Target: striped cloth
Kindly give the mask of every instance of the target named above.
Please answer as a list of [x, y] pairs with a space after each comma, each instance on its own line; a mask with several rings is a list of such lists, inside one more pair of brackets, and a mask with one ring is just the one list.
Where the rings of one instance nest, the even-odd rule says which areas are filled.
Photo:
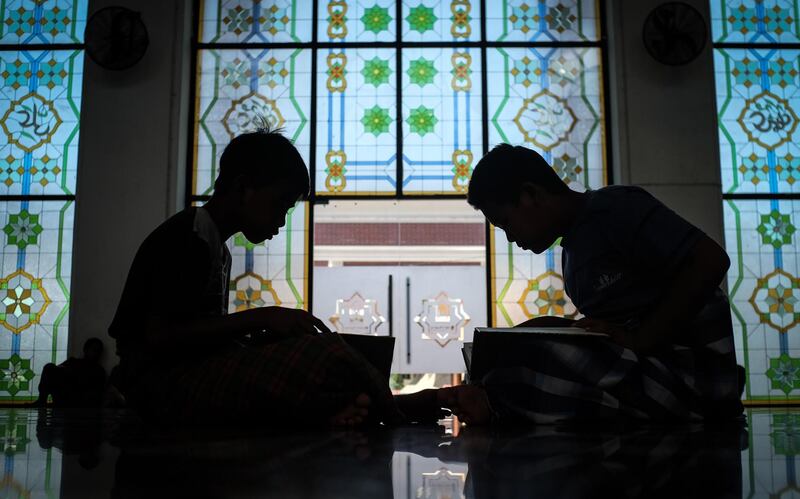
[[398, 413], [386, 380], [359, 354], [334, 335], [309, 336], [282, 338], [266, 344], [250, 345], [235, 343], [216, 352], [197, 355], [174, 365], [152, 365], [143, 372], [138, 373], [131, 385], [131, 392], [134, 403], [148, 414], [183, 421], [218, 421], [220, 417], [263, 422], [298, 423], [318, 422], [336, 413], [355, 400], [359, 394], [366, 393], [371, 399], [370, 416], [389, 423], [398, 421]]
[[697, 349], [675, 345], [655, 356], [641, 356], [608, 340], [562, 339], [542, 339], [528, 352], [526, 365], [516, 365], [490, 371], [481, 382], [485, 387], [497, 422], [551, 423], [561, 421], [625, 418], [662, 421], [686, 421], [738, 417], [742, 412], [740, 383], [732, 338], [728, 336]]

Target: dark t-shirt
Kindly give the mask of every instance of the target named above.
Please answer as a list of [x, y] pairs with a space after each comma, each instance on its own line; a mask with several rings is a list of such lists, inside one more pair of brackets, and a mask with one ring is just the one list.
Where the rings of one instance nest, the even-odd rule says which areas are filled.
[[201, 208], [189, 208], [170, 218], [152, 232], [141, 245], [132, 263], [116, 314], [109, 328], [109, 334], [117, 340], [117, 352], [121, 359], [121, 365], [136, 369], [156, 360], [162, 353], [173, 361], [191, 351], [191, 344], [180, 352], [155, 352], [145, 346], [144, 325], [149, 318], [179, 319], [222, 315], [227, 312], [230, 265], [230, 255], [207, 212]]
[[[629, 186], [612, 186], [588, 192], [588, 201], [570, 230], [562, 241], [565, 290], [580, 312], [588, 317], [631, 326], [635, 325], [652, 311], [688, 254], [704, 235], [700, 230], [678, 215], [641, 188]], [[719, 303], [724, 297], [720, 291], [706, 303], [705, 316], [711, 309], [716, 316], [703, 318], [721, 324], [729, 324], [728, 309]]]

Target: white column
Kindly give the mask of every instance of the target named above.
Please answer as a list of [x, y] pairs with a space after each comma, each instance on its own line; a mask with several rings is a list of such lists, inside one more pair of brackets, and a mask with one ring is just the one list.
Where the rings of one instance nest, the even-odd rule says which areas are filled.
[[643, 44], [642, 31], [646, 16], [663, 0], [608, 0], [608, 15], [611, 100], [614, 179], [616, 183], [631, 184], [642, 186], [719, 242], [723, 243], [723, 224], [714, 79], [713, 57], [710, 33], [710, 15], [708, 0], [685, 0], [705, 17], [709, 33], [705, 49], [694, 61], [682, 66], [669, 66], [659, 63], [649, 55]]
[[[114, 342], [107, 334], [134, 254], [144, 237], [163, 220], [183, 207], [187, 147], [191, 15], [190, 3], [178, 0], [91, 0], [88, 15], [106, 6], [122, 6], [140, 12], [149, 34], [150, 44], [143, 59], [133, 68], [121, 72], [102, 69], [87, 57], [84, 78], [74, 238], [70, 321], [69, 355], [78, 355], [86, 338], [95, 336], [103, 339], [109, 352], [107, 366], [115, 365]], [[162, 280], [153, 283], [154, 306], [168, 306], [170, 293], [181, 292], [170, 287], [170, 275], [164, 275]]]

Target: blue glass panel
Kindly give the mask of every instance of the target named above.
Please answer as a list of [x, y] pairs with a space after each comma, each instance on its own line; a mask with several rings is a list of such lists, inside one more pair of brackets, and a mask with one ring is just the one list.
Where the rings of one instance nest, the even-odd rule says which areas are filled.
[[0, 4], [0, 44], [38, 44], [61, 43], [82, 43], [85, 29], [88, 0], [6, 0]]
[[712, 37], [715, 42], [768, 44], [777, 43], [797, 43], [800, 39], [800, 15], [798, 15], [798, 2], [791, 0], [711, 0]]
[[0, 51], [0, 76], [2, 83], [0, 90], [0, 133], [3, 137], [0, 147], [0, 194], [27, 195], [72, 194], [75, 190], [83, 66], [83, 51]]
[[396, 3], [391, 0], [319, 0], [318, 15], [318, 40], [329, 42], [393, 42], [396, 38]]
[[753, 400], [787, 400], [800, 398], [800, 289], [798, 274], [797, 215], [800, 211], [800, 201], [764, 200], [727, 200], [724, 205], [725, 236], [727, 249], [732, 261], [728, 276], [729, 292], [732, 308], [738, 362], [746, 367], [748, 382], [744, 396]]
[[532, 148], [541, 154], [545, 159], [573, 189], [597, 188], [605, 185], [605, 159], [603, 105], [600, 66], [600, 50], [593, 48], [499, 48], [488, 50], [487, 72], [490, 147], [500, 143], [508, 143]]
[[487, 5], [487, 40], [498, 41], [526, 41], [549, 42], [572, 41], [589, 41], [598, 40], [600, 35], [598, 5], [596, 0], [504, 0], [500, 2], [493, 2]]
[[403, 49], [403, 185], [404, 193], [466, 193], [472, 170], [482, 154], [481, 89], [480, 73], [481, 69], [480, 51], [476, 49]]
[[476, 0], [403, 0], [402, 19], [403, 26], [402, 37], [403, 41], [433, 41], [437, 42], [448, 41], [469, 41], [480, 40], [480, 2]]
[[200, 40], [204, 42], [229, 43], [305, 42], [311, 41], [312, 2], [307, 0], [222, 0], [203, 2], [202, 18], [200, 25]]
[[309, 159], [310, 136], [308, 119], [310, 106], [310, 50], [292, 49], [285, 50], [250, 49], [246, 50], [203, 50], [200, 54], [199, 73], [199, 89], [196, 134], [196, 153], [193, 190], [193, 194], [211, 194], [218, 171], [219, 159], [225, 146], [236, 136], [259, 126], [261, 116], [273, 127], [283, 128], [286, 135], [293, 141], [308, 165]]
[[800, 148], [797, 143], [800, 106], [800, 81], [798, 77], [800, 66], [800, 50], [779, 50], [767, 48], [749, 49], [715, 49], [715, 64], [721, 164], [723, 191], [731, 193], [787, 193], [800, 192]]
[[68, 310], [71, 268], [74, 202], [58, 201], [0, 202], [1, 237], [3, 241], [0, 265], [0, 340], [0, 400], [21, 399], [37, 396], [38, 375], [46, 363], [63, 361], [66, 357], [68, 325]]
[[396, 189], [397, 134], [396, 111], [396, 65], [394, 49], [348, 49], [344, 50], [322, 50], [318, 51], [317, 115], [317, 158], [316, 191], [324, 195], [394, 193]]

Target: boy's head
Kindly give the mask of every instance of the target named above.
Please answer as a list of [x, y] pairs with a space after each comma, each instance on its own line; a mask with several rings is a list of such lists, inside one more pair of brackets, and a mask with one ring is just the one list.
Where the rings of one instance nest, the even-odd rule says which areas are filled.
[[309, 175], [303, 160], [291, 141], [282, 135], [280, 130], [271, 130], [267, 126], [256, 131], [237, 136], [226, 147], [220, 159], [220, 172], [215, 184], [215, 196], [227, 198], [234, 206], [237, 218], [241, 221], [241, 230], [247, 239], [254, 243], [259, 243], [274, 236], [284, 224], [287, 211], [300, 199], [307, 196], [309, 189]]
[[481, 210], [492, 224], [504, 230], [510, 242], [516, 242], [519, 247], [540, 253], [549, 248], [561, 235], [559, 226], [561, 203], [570, 190], [543, 158], [534, 151], [520, 146], [501, 144], [494, 148], [480, 160], [473, 172], [468, 191], [468, 202], [475, 208]]
[[100, 362], [104, 349], [104, 343], [98, 338], [94, 337], [87, 340], [86, 341], [83, 346], [83, 354], [84, 358], [93, 362], [98, 363]]

